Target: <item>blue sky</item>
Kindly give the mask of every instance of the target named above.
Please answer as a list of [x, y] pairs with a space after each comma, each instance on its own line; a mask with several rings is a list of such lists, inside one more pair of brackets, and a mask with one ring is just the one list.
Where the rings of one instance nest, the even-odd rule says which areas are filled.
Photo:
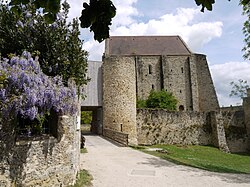
[[[229, 97], [231, 87], [229, 83], [241, 79], [247, 80], [250, 84], [250, 62], [243, 59], [242, 56], [243, 39], [242, 28], [245, 17], [241, 15], [242, 9], [238, 4], [238, 0], [228, 2], [227, 0], [221, 1], [216, 1], [212, 12], [206, 11], [202, 14], [199, 6], [198, 8], [193, 0], [119, 0], [113, 0], [117, 10], [117, 14], [113, 21], [111, 29], [111, 35], [180, 35], [189, 46], [193, 52], [206, 54], [219, 101], [221, 106], [237, 105], [242, 101], [239, 99]], [[84, 47], [89, 53], [89, 60], [100, 60], [104, 50], [104, 42], [100, 44], [93, 40], [93, 34], [86, 29], [81, 29], [81, 36], [84, 41]], [[83, 5], [77, 0], [68, 0], [71, 5], [70, 18], [79, 17]]]

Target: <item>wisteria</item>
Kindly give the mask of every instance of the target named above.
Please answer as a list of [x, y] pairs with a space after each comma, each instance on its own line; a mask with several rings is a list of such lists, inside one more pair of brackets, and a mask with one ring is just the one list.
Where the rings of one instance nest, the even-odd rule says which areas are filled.
[[76, 92], [76, 88], [74, 84], [69, 84], [67, 88], [63, 84], [62, 78], [58, 76], [54, 77], [50, 77], [46, 75], [41, 71], [39, 63], [37, 58], [33, 59], [30, 53], [25, 51], [21, 56], [14, 56], [10, 59], [2, 59], [0, 63], [0, 75], [1, 81], [4, 77], [4, 81], [0, 82], [0, 102], [1, 108], [0, 113], [3, 118], [17, 117], [18, 114], [23, 118], [28, 118], [31, 120], [41, 117], [48, 113], [52, 109], [62, 114], [74, 114], [77, 109], [77, 105], [76, 101], [77, 96]]

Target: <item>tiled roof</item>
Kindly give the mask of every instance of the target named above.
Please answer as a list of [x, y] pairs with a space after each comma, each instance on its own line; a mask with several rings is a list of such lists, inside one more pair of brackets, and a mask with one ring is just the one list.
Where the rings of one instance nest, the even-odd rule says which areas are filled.
[[188, 48], [184, 41], [178, 36], [110, 36], [110, 38], [106, 40], [105, 54], [109, 55], [189, 55], [192, 53]]

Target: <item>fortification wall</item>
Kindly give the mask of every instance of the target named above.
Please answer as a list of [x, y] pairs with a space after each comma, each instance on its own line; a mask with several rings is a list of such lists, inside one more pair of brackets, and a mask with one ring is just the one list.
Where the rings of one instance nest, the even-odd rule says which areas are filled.
[[25, 140], [15, 141], [14, 135], [10, 124], [3, 124], [8, 126], [3, 128], [0, 134], [0, 174], [0, 187], [19, 186], [27, 187], [34, 186], [67, 186], [75, 183], [77, 173], [79, 169], [80, 159], [80, 131], [77, 131], [75, 117], [61, 116], [58, 123], [58, 139], [51, 136], [36, 140]]
[[211, 140], [212, 132], [211, 126], [206, 122], [207, 114], [203, 113], [189, 112], [169, 112], [165, 110], [161, 109], [151, 109], [153, 110], [145, 109], [137, 109], [137, 118], [138, 144], [149, 145], [161, 143], [162, 144], [180, 144], [184, 145], [193, 144], [206, 145], [211, 144]]
[[151, 90], [157, 90], [157, 91], [161, 90], [161, 60], [160, 56], [137, 56], [135, 57], [136, 65], [136, 71], [137, 91], [137, 98], [140, 99], [146, 100], [147, 99], [149, 95]]
[[193, 144], [198, 145], [213, 145], [220, 148], [222, 150], [228, 152], [246, 152], [249, 144], [246, 128], [244, 121], [244, 115], [243, 111], [229, 112], [209, 112], [205, 113], [182, 111], [184, 112], [171, 112], [161, 109], [137, 109], [137, 121], [138, 143], [143, 145], [164, 144], [174, 144], [189, 145]]
[[248, 138], [248, 150], [250, 150], [250, 89], [248, 89], [247, 92], [247, 97], [243, 98], [243, 104], [245, 119], [244, 119], [246, 127]]
[[136, 119], [136, 88], [135, 61], [133, 57], [129, 57], [105, 56], [103, 66], [103, 120], [103, 127], [109, 129], [120, 132], [128, 133], [129, 135], [128, 140], [130, 144], [137, 144]]
[[209, 69], [206, 59], [206, 56], [201, 54], [195, 54], [193, 57], [196, 65], [197, 75], [198, 85], [198, 89], [199, 97], [198, 95], [199, 101], [199, 111], [203, 112], [206, 111], [217, 111], [219, 108], [218, 100], [217, 97], [213, 83], [211, 75]]

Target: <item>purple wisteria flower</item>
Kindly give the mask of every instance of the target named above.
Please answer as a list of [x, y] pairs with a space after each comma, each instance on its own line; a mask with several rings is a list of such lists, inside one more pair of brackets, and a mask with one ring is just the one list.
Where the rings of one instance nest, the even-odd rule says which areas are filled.
[[70, 87], [66, 87], [63, 85], [62, 78], [58, 76], [54, 77], [50, 77], [46, 75], [42, 72], [37, 58], [33, 59], [29, 53], [25, 51], [21, 57], [15, 56], [10, 59], [11, 60], [4, 59], [0, 61], [0, 76], [5, 76], [7, 83], [0, 86], [0, 98], [1, 108], [0, 112], [4, 118], [15, 117], [20, 114], [24, 118], [29, 118], [31, 121], [42, 116], [49, 112], [52, 108], [53, 109], [63, 114], [69, 114], [73, 115], [77, 110], [77, 103], [76, 87], [71, 85]]

